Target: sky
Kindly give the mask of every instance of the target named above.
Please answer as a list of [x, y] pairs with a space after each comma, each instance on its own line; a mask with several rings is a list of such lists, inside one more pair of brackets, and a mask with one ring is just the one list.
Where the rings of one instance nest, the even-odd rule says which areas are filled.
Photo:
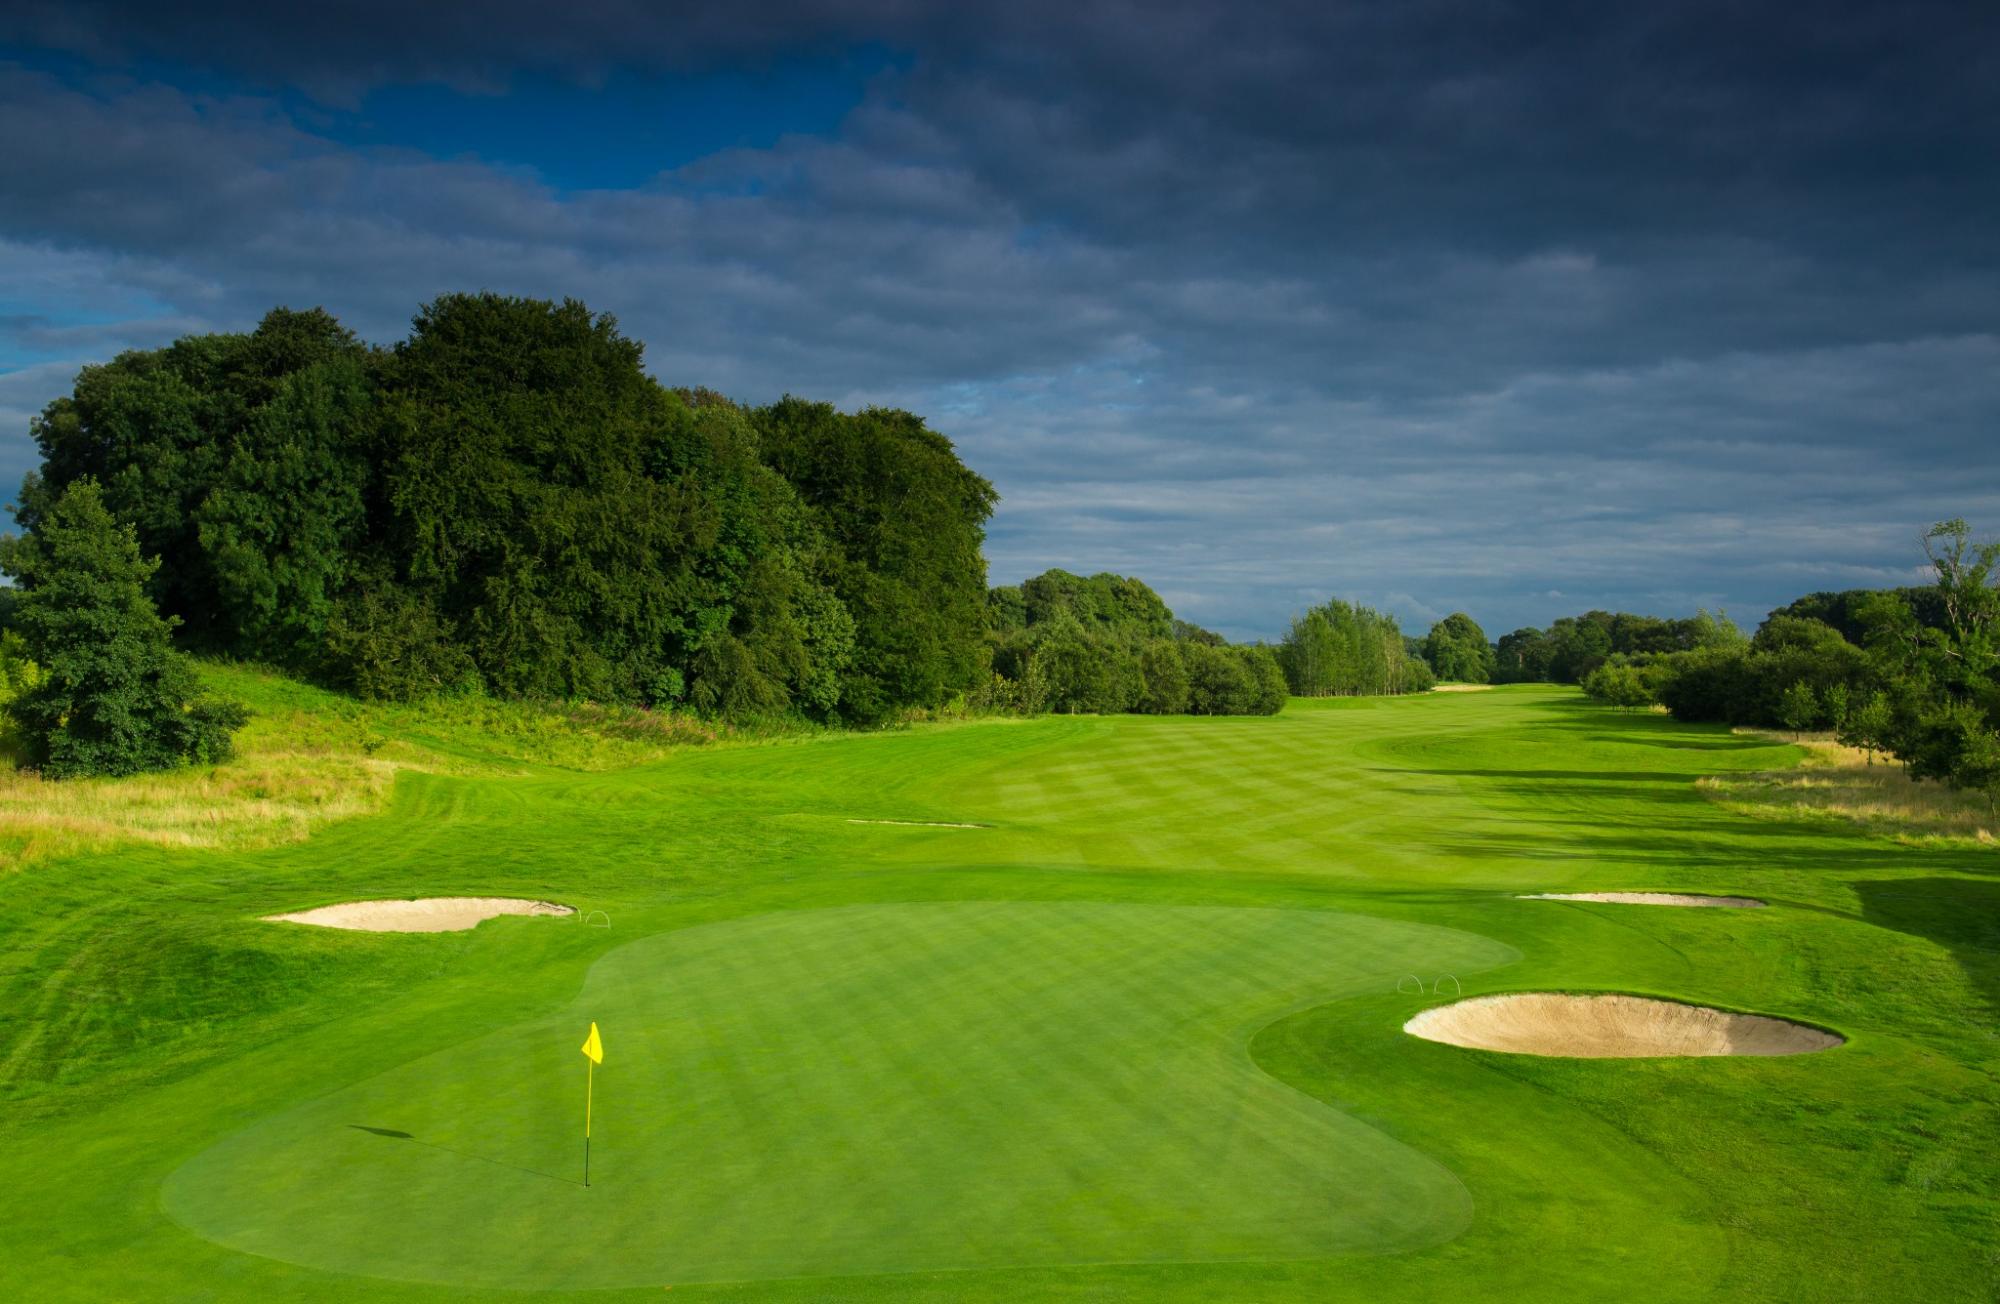
[[503, 0], [478, 7], [328, 0], [309, 6], [10, 0], [0, 28], [0, 486], [35, 466], [30, 419], [87, 364], [194, 332], [250, 329], [271, 305], [324, 306], [370, 341], [393, 344], [423, 300], [458, 289], [577, 299], [616, 316], [659, 378], [763, 403], [784, 394], [921, 412], [1003, 495], [986, 546], [995, 584], [1056, 567], [1140, 575], [1184, 617], [1242, 639], [1270, 636], [1330, 594], [1392, 611], [1410, 632], [1464, 609], [1492, 635], [1597, 607], [1675, 616], [1720, 606], [1746, 624], [1806, 591], [1920, 582], [1922, 529], [1954, 515], [2000, 535], [2000, 10], [1953, 3], [1505, 3], [1501, 0], [936, 4], [865, 0], [684, 5]]

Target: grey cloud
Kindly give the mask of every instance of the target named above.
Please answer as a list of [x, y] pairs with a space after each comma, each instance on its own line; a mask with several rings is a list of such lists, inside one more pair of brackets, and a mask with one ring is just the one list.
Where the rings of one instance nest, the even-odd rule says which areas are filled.
[[[192, 322], [240, 329], [273, 303], [324, 303], [372, 339], [395, 339], [419, 299], [461, 287], [580, 298], [618, 315], [661, 376], [763, 400], [788, 390], [846, 403], [897, 402], [928, 414], [1004, 492], [989, 551], [997, 580], [1058, 565], [1142, 574], [1189, 615], [1239, 636], [1276, 634], [1288, 614], [1334, 590], [1420, 620], [1463, 607], [1497, 631], [1595, 605], [1675, 612], [1706, 603], [1751, 616], [1802, 591], [1906, 576], [1922, 523], [1947, 514], [2000, 523], [2000, 474], [1988, 452], [2000, 410], [2000, 264], [1984, 221], [1998, 198], [1993, 32], [1956, 7], [1830, 6], [1813, 13], [1704, 4], [1649, 10], [1424, 3], [1398, 6], [1030, 6], [973, 14], [920, 5], [748, 7], [682, 24], [627, 6], [487, 9], [478, 23], [425, 6], [384, 29], [356, 5], [248, 24], [227, 4], [166, 21], [119, 6], [18, 8], [14, 32], [107, 59], [150, 53], [304, 82], [331, 98], [387, 81], [438, 78], [492, 92], [526, 69], [589, 79], [879, 40], [910, 53], [835, 134], [705, 157], [629, 190], [557, 193], [528, 170], [338, 145], [267, 95], [198, 95], [133, 78], [0, 73], [0, 272], [47, 264], [30, 302], [92, 300], [88, 323], [23, 309], [12, 342], [82, 360]], [[73, 361], [0, 380], [0, 460], [15, 455], [26, 415], [66, 383]]]
[[24, 475], [39, 465], [39, 455], [29, 433], [30, 424], [52, 398], [66, 389], [79, 368], [74, 362], [59, 361], [0, 371], [0, 502], [11, 504], [14, 490]]

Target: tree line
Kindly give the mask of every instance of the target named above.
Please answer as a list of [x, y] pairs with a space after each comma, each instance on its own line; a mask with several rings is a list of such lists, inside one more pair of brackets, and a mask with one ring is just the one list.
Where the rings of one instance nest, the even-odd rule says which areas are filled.
[[1461, 640], [1469, 657], [1492, 655], [1476, 625], [1460, 613], [1423, 641], [1406, 638], [1392, 615], [1333, 597], [1295, 617], [1278, 644], [1230, 645], [1219, 635], [1175, 618], [1162, 599], [1139, 580], [1105, 573], [1082, 578], [1058, 569], [991, 593], [995, 701], [1027, 710], [1213, 714], [1267, 714], [1279, 711], [1288, 695], [1313, 697], [1403, 694], [1430, 690], [1438, 680], [1425, 650], [1435, 645], [1441, 652]]
[[1704, 612], [1678, 620], [1600, 611], [1559, 619], [1546, 629], [1525, 626], [1492, 642], [1471, 615], [1457, 611], [1435, 622], [1422, 637], [1400, 635], [1394, 617], [1335, 601], [1294, 620], [1283, 650], [1294, 691], [1307, 695], [1424, 691], [1438, 681], [1483, 684], [1527, 682], [1579, 683], [1613, 655], [1684, 650], [1742, 638], [1725, 617]]
[[[1423, 638], [1406, 639], [1407, 653], [1441, 679], [1496, 683], [1549, 682], [1577, 684], [1599, 701], [1626, 707], [1663, 707], [1679, 720], [1809, 731], [1830, 729], [1847, 745], [1897, 759], [1912, 776], [1978, 792], [2000, 808], [2000, 542], [1975, 542], [1965, 520], [1935, 524], [1921, 539], [1934, 580], [1928, 587], [1812, 593], [1772, 612], [1751, 637], [1720, 612], [1673, 619], [1600, 610], [1510, 632], [1490, 645], [1472, 617], [1458, 612], [1437, 622]], [[1284, 653], [1289, 670], [1307, 646], [1297, 621]], [[1342, 684], [1379, 685], [1380, 670], [1367, 675], [1344, 671], [1334, 678]], [[1319, 653], [1300, 660], [1304, 668], [1340, 661]], [[1373, 686], [1319, 691], [1384, 691]], [[1294, 672], [1293, 691], [1308, 691]]]
[[670, 391], [642, 371], [640, 346], [582, 306], [484, 295], [446, 295], [418, 313], [409, 337], [390, 350], [366, 347], [325, 312], [274, 311], [250, 334], [197, 336], [91, 368], [34, 423], [43, 466], [23, 487], [16, 518], [32, 537], [72, 487], [89, 482], [156, 567], [146, 588], [188, 649], [270, 662], [373, 697], [403, 697], [460, 689], [697, 707], [724, 713], [793, 709], [817, 716], [871, 721], [906, 703], [933, 703], [975, 681], [985, 589], [980, 546], [995, 492], [915, 415], [878, 408], [848, 415], [795, 399], [747, 410], [700, 391]]
[[1965, 520], [1933, 525], [1921, 542], [1936, 583], [1926, 588], [1810, 595], [1772, 613], [1752, 638], [1723, 640], [1691, 649], [1611, 654], [1583, 679], [1584, 689], [1597, 699], [1625, 706], [1663, 705], [1677, 719], [1811, 731], [1830, 730], [1849, 746], [1894, 757], [1914, 776], [1985, 794], [1990, 804], [2000, 804], [2000, 590], [1995, 584], [2000, 542], [1976, 543]]
[[[982, 541], [997, 495], [920, 416], [881, 407], [848, 413], [797, 398], [745, 407], [707, 390], [666, 388], [643, 370], [642, 346], [583, 304], [457, 293], [425, 305], [393, 348], [367, 346], [325, 311], [274, 310], [250, 333], [193, 336], [87, 368], [32, 424], [42, 463], [21, 488], [15, 517], [25, 533], [0, 545], [0, 562], [16, 582], [0, 612], [35, 675], [9, 687], [11, 720], [46, 773], [118, 772], [222, 754], [238, 709], [202, 700], [178, 649], [264, 662], [369, 698], [462, 692], [630, 703], [729, 718], [787, 715], [860, 726], [955, 704], [1017, 709], [1269, 712], [1283, 702], [1272, 657], [1181, 626], [1139, 582], [1107, 578], [1151, 598], [1143, 634], [1094, 602], [1050, 599], [1067, 581], [1036, 585], [1034, 610], [988, 592]], [[118, 633], [88, 648], [90, 626]]]

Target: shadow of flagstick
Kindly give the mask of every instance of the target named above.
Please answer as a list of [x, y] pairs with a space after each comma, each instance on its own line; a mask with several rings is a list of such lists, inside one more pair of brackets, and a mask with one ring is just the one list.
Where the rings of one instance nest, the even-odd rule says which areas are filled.
[[584, 1184], [579, 1180], [573, 1179], [424, 1140], [407, 1131], [348, 1123], [349, 1128], [385, 1138], [403, 1140], [461, 1158], [476, 1161], [581, 1188]]

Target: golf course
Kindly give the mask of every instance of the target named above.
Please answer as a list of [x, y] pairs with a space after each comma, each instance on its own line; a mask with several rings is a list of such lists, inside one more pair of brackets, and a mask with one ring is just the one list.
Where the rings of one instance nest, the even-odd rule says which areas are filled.
[[[1753, 817], [1715, 800], [1701, 778], [1793, 769], [1803, 753], [1786, 741], [1596, 704], [1571, 686], [1524, 684], [1477, 692], [1293, 700], [1272, 716], [1031, 716], [629, 748], [534, 745], [383, 708], [366, 753], [394, 759], [373, 795], [288, 835], [177, 846], [130, 839], [29, 857], [0, 879], [1, 1294], [15, 1300], [411, 1300], [539, 1297], [866, 1300], [1990, 1300], [2000, 1286], [2000, 862], [1986, 843], [1900, 840], [1833, 819]], [[1786, 1020], [1815, 1038], [1802, 1053], [1545, 1055], [1466, 1048], [1404, 1031], [1422, 1011], [1502, 992], [1622, 993]], [[441, 932], [374, 932], [266, 919], [342, 902], [497, 896], [569, 908]], [[257, 713], [246, 741], [362, 707], [272, 674], [205, 667]], [[1531, 893], [1711, 893], [1765, 904], [1711, 909], [1532, 898]], [[583, 1176], [586, 1069], [592, 1076], [590, 1185]], [[602, 1064], [577, 1053], [591, 1023], [602, 1029]]]

